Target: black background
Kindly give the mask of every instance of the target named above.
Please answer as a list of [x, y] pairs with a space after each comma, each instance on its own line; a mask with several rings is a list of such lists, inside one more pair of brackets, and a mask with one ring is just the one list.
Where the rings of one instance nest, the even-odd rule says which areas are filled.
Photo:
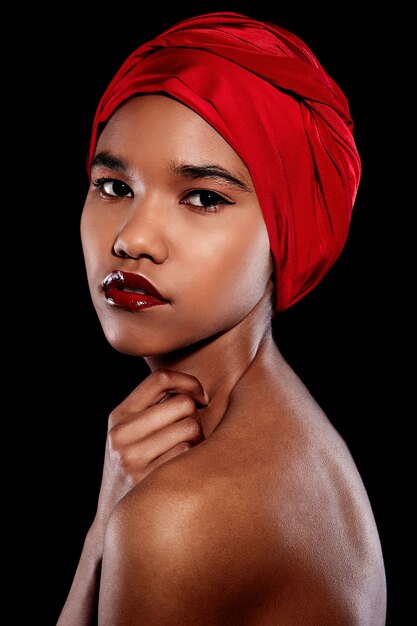
[[[400, 403], [399, 366], [395, 347], [399, 323], [393, 312], [395, 220], [391, 219], [394, 196], [392, 153], [387, 148], [394, 130], [386, 122], [392, 112], [394, 97], [383, 81], [388, 60], [381, 61], [381, 50], [393, 18], [389, 15], [363, 14], [360, 6], [321, 3], [302, 7], [295, 3], [237, 2], [178, 2], [168, 8], [157, 6], [128, 5], [123, 3], [112, 9], [86, 5], [87, 11], [60, 8], [59, 12], [36, 10], [37, 27], [30, 34], [25, 68], [27, 91], [21, 98], [27, 113], [24, 118], [22, 152], [29, 161], [25, 182], [30, 188], [25, 200], [27, 219], [25, 225], [32, 245], [25, 259], [27, 274], [35, 287], [30, 297], [37, 316], [27, 316], [21, 325], [22, 359], [30, 383], [30, 403], [36, 416], [28, 460], [30, 491], [34, 504], [26, 514], [41, 522], [36, 537], [28, 535], [28, 551], [32, 552], [27, 573], [37, 584], [38, 590], [30, 608], [35, 622], [54, 625], [70, 586], [85, 535], [94, 514], [99, 487], [108, 414], [148, 372], [142, 361], [116, 353], [104, 338], [89, 297], [79, 238], [79, 220], [87, 185], [85, 158], [92, 118], [100, 96], [125, 57], [141, 43], [182, 18], [213, 10], [235, 10], [256, 18], [270, 20], [294, 32], [308, 44], [348, 97], [363, 169], [348, 242], [342, 256], [316, 291], [276, 319], [275, 333], [281, 349], [345, 439], [360, 470], [374, 510], [384, 552], [388, 583], [388, 624], [401, 624], [401, 571], [392, 521], [400, 512], [395, 466], [399, 453], [396, 433], [400, 427]], [[20, 400], [26, 405], [24, 384]]]

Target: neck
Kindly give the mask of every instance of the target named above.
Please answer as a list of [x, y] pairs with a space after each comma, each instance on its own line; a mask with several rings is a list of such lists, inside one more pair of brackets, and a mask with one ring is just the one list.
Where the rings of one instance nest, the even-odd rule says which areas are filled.
[[146, 362], [152, 371], [161, 368], [166, 368], [190, 374], [198, 378], [208, 394], [210, 401], [208, 407], [199, 410], [202, 427], [206, 437], [213, 432], [221, 421], [228, 406], [230, 396], [236, 384], [254, 363], [266, 351], [266, 347], [273, 341], [271, 327], [271, 307], [269, 299], [265, 298], [238, 324], [227, 331], [182, 351], [165, 355], [146, 357]]

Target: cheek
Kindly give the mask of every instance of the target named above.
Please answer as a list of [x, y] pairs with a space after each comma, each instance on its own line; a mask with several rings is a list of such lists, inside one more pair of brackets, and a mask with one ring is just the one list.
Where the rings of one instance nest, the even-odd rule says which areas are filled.
[[97, 219], [97, 213], [86, 203], [82, 213], [80, 225], [81, 241], [87, 272], [89, 278], [102, 259], [104, 254], [108, 255], [111, 252], [114, 241], [114, 232], [107, 220]]
[[214, 306], [218, 314], [222, 313], [227, 316], [241, 317], [247, 314], [257, 303], [264, 294], [272, 272], [272, 264], [268, 234], [263, 219], [247, 223], [233, 224], [233, 228], [223, 230], [220, 235], [200, 240], [200, 245], [193, 245], [193, 251], [188, 264], [194, 268], [193, 279], [199, 286], [199, 294], [201, 302], [201, 311], [213, 311]]
[[264, 294], [271, 272], [271, 260], [269, 240], [263, 221], [261, 225], [255, 224], [248, 233], [242, 232], [238, 239], [237, 246], [230, 249], [224, 265], [225, 278], [229, 286], [229, 294], [233, 296], [233, 305], [248, 313]]

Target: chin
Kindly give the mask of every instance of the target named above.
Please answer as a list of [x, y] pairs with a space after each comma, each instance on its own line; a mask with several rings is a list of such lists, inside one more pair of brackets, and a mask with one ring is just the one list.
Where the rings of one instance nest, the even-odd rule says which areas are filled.
[[145, 338], [143, 337], [139, 338], [136, 336], [130, 337], [123, 333], [105, 333], [106, 339], [113, 349], [123, 354], [141, 357], [151, 356], [163, 354], [166, 352], [166, 345], [162, 346], [160, 341], [154, 341], [152, 337]]
[[110, 345], [117, 351], [121, 353], [140, 357], [161, 356], [196, 349], [211, 340], [222, 334], [226, 329], [206, 328], [204, 333], [201, 329], [194, 329], [194, 333], [189, 327], [185, 328], [168, 329], [155, 331], [131, 328], [127, 328], [123, 325], [104, 325], [103, 330], [106, 338]]
[[197, 349], [208, 342], [214, 340], [240, 323], [247, 313], [246, 311], [220, 314], [213, 316], [196, 318], [195, 314], [184, 315], [182, 319], [171, 320], [167, 319], [155, 321], [151, 318], [141, 318], [129, 313], [115, 316], [107, 314], [101, 315], [102, 311], [98, 311], [101, 324], [106, 339], [115, 350], [121, 353], [141, 357], [160, 356]]
[[155, 356], [161, 356], [179, 350], [185, 345], [177, 339], [174, 343], [161, 333], [135, 333], [107, 331], [104, 329], [105, 336], [110, 345], [117, 351], [124, 354], [140, 357]]

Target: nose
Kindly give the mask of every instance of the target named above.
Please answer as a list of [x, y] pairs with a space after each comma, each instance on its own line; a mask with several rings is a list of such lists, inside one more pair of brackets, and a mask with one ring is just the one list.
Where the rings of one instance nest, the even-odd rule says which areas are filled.
[[164, 224], [167, 224], [167, 217], [161, 209], [142, 200], [129, 208], [129, 212], [121, 226], [118, 233], [113, 246], [113, 250], [115, 255], [121, 258], [131, 258], [135, 259], [144, 258], [150, 259], [155, 263], [159, 264], [164, 262], [168, 256], [168, 242], [166, 241]]

